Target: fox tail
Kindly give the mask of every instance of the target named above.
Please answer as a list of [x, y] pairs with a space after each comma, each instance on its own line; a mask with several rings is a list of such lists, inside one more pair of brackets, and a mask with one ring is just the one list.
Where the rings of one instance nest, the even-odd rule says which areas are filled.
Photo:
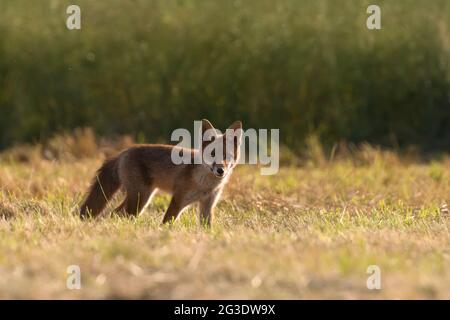
[[106, 160], [96, 174], [89, 189], [87, 196], [80, 209], [80, 218], [96, 217], [103, 210], [107, 203], [119, 188], [121, 184], [118, 173], [118, 158], [117, 157]]

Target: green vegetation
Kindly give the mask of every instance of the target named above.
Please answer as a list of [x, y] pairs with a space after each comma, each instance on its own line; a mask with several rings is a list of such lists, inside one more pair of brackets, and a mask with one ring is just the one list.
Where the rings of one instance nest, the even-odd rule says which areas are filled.
[[236, 119], [241, 119], [248, 128], [281, 128], [281, 141], [297, 152], [305, 146], [305, 138], [314, 133], [327, 147], [340, 140], [355, 142], [365, 141], [392, 146], [414, 144], [429, 148], [446, 148], [450, 140], [450, 3], [445, 0], [426, 1], [422, 0], [378, 1], [382, 9], [382, 31], [370, 31], [365, 28], [366, 9], [370, 1], [292, 0], [199, 1], [195, 0], [76, 1], [82, 8], [82, 31], [70, 31], [65, 28], [66, 8], [72, 1], [45, 1], [1, 0], [0, 8], [0, 148], [18, 141], [30, 141], [49, 137], [52, 133], [88, 126], [103, 135], [131, 134], [146, 141], [167, 140], [171, 131], [178, 127], [192, 127], [192, 120], [207, 117], [220, 128]]

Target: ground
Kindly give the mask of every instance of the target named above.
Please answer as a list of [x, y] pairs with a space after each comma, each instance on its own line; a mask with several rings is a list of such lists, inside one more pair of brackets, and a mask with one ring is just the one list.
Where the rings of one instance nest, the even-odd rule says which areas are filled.
[[[0, 298], [165, 298], [172, 299], [223, 298], [288, 299], [332, 298], [345, 299], [450, 298], [450, 217], [447, 204], [450, 200], [450, 161], [448, 155], [428, 162], [402, 159], [393, 154], [372, 150], [358, 159], [347, 158], [305, 162], [299, 165], [283, 165], [276, 176], [261, 176], [257, 167], [243, 166], [237, 169], [218, 206], [213, 227], [209, 231], [197, 225], [195, 208], [189, 210], [171, 228], [159, 225], [170, 198], [166, 195], [158, 195], [145, 213], [135, 219], [108, 217], [90, 221], [80, 221], [77, 215], [79, 205], [90, 180], [102, 160], [98, 157], [63, 160], [54, 160], [2, 157], [0, 163]], [[69, 290], [66, 286], [69, 265], [79, 265], [81, 273], [81, 290]], [[368, 290], [367, 283], [369, 265], [379, 266], [381, 273], [381, 290]], [[116, 205], [121, 198], [119, 194], [109, 206]]]

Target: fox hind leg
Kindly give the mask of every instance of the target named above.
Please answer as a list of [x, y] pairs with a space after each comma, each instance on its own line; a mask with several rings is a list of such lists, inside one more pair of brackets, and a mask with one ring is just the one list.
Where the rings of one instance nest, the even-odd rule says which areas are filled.
[[113, 210], [113, 214], [116, 214], [120, 216], [123, 216], [125, 212], [125, 208], [127, 204], [127, 196], [118, 207]]
[[154, 188], [149, 188], [151, 189], [145, 189], [130, 193], [127, 196], [127, 202], [125, 206], [125, 210], [128, 215], [132, 216], [136, 216], [140, 214], [147, 206], [148, 205], [155, 190]]
[[126, 192], [127, 194], [125, 199], [113, 212], [119, 215], [137, 216], [145, 209], [150, 202], [152, 197], [157, 189], [147, 186], [145, 187], [128, 189]]
[[171, 222], [176, 220], [181, 213], [186, 207], [187, 206], [182, 196], [178, 194], [174, 194], [167, 210], [164, 216], [163, 220], [163, 224], [171, 223]]

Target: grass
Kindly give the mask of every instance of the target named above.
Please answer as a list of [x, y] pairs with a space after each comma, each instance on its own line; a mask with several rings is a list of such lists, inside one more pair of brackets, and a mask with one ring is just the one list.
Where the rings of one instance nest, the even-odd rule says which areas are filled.
[[[450, 277], [450, 216], [448, 212], [450, 189], [450, 159], [446, 156], [429, 163], [408, 160], [367, 146], [356, 156], [306, 162], [301, 166], [283, 166], [277, 176], [261, 177], [256, 167], [243, 166], [236, 171], [218, 206], [215, 223], [210, 231], [198, 226], [194, 210], [190, 208], [173, 227], [161, 227], [160, 222], [170, 197], [159, 195], [144, 214], [135, 219], [113, 217], [84, 222], [77, 218], [78, 207], [90, 179], [101, 160], [97, 158], [46, 160], [38, 158], [15, 160], [12, 150], [3, 154], [0, 163], [0, 298], [238, 298], [268, 298], [285, 299], [336, 298], [341, 299], [416, 298], [449, 299]], [[79, 265], [81, 269], [81, 290], [66, 289], [67, 270], [68, 265]], [[366, 285], [368, 265], [378, 265], [381, 270], [381, 290], [368, 290]], [[117, 204], [117, 197], [110, 206]]]

